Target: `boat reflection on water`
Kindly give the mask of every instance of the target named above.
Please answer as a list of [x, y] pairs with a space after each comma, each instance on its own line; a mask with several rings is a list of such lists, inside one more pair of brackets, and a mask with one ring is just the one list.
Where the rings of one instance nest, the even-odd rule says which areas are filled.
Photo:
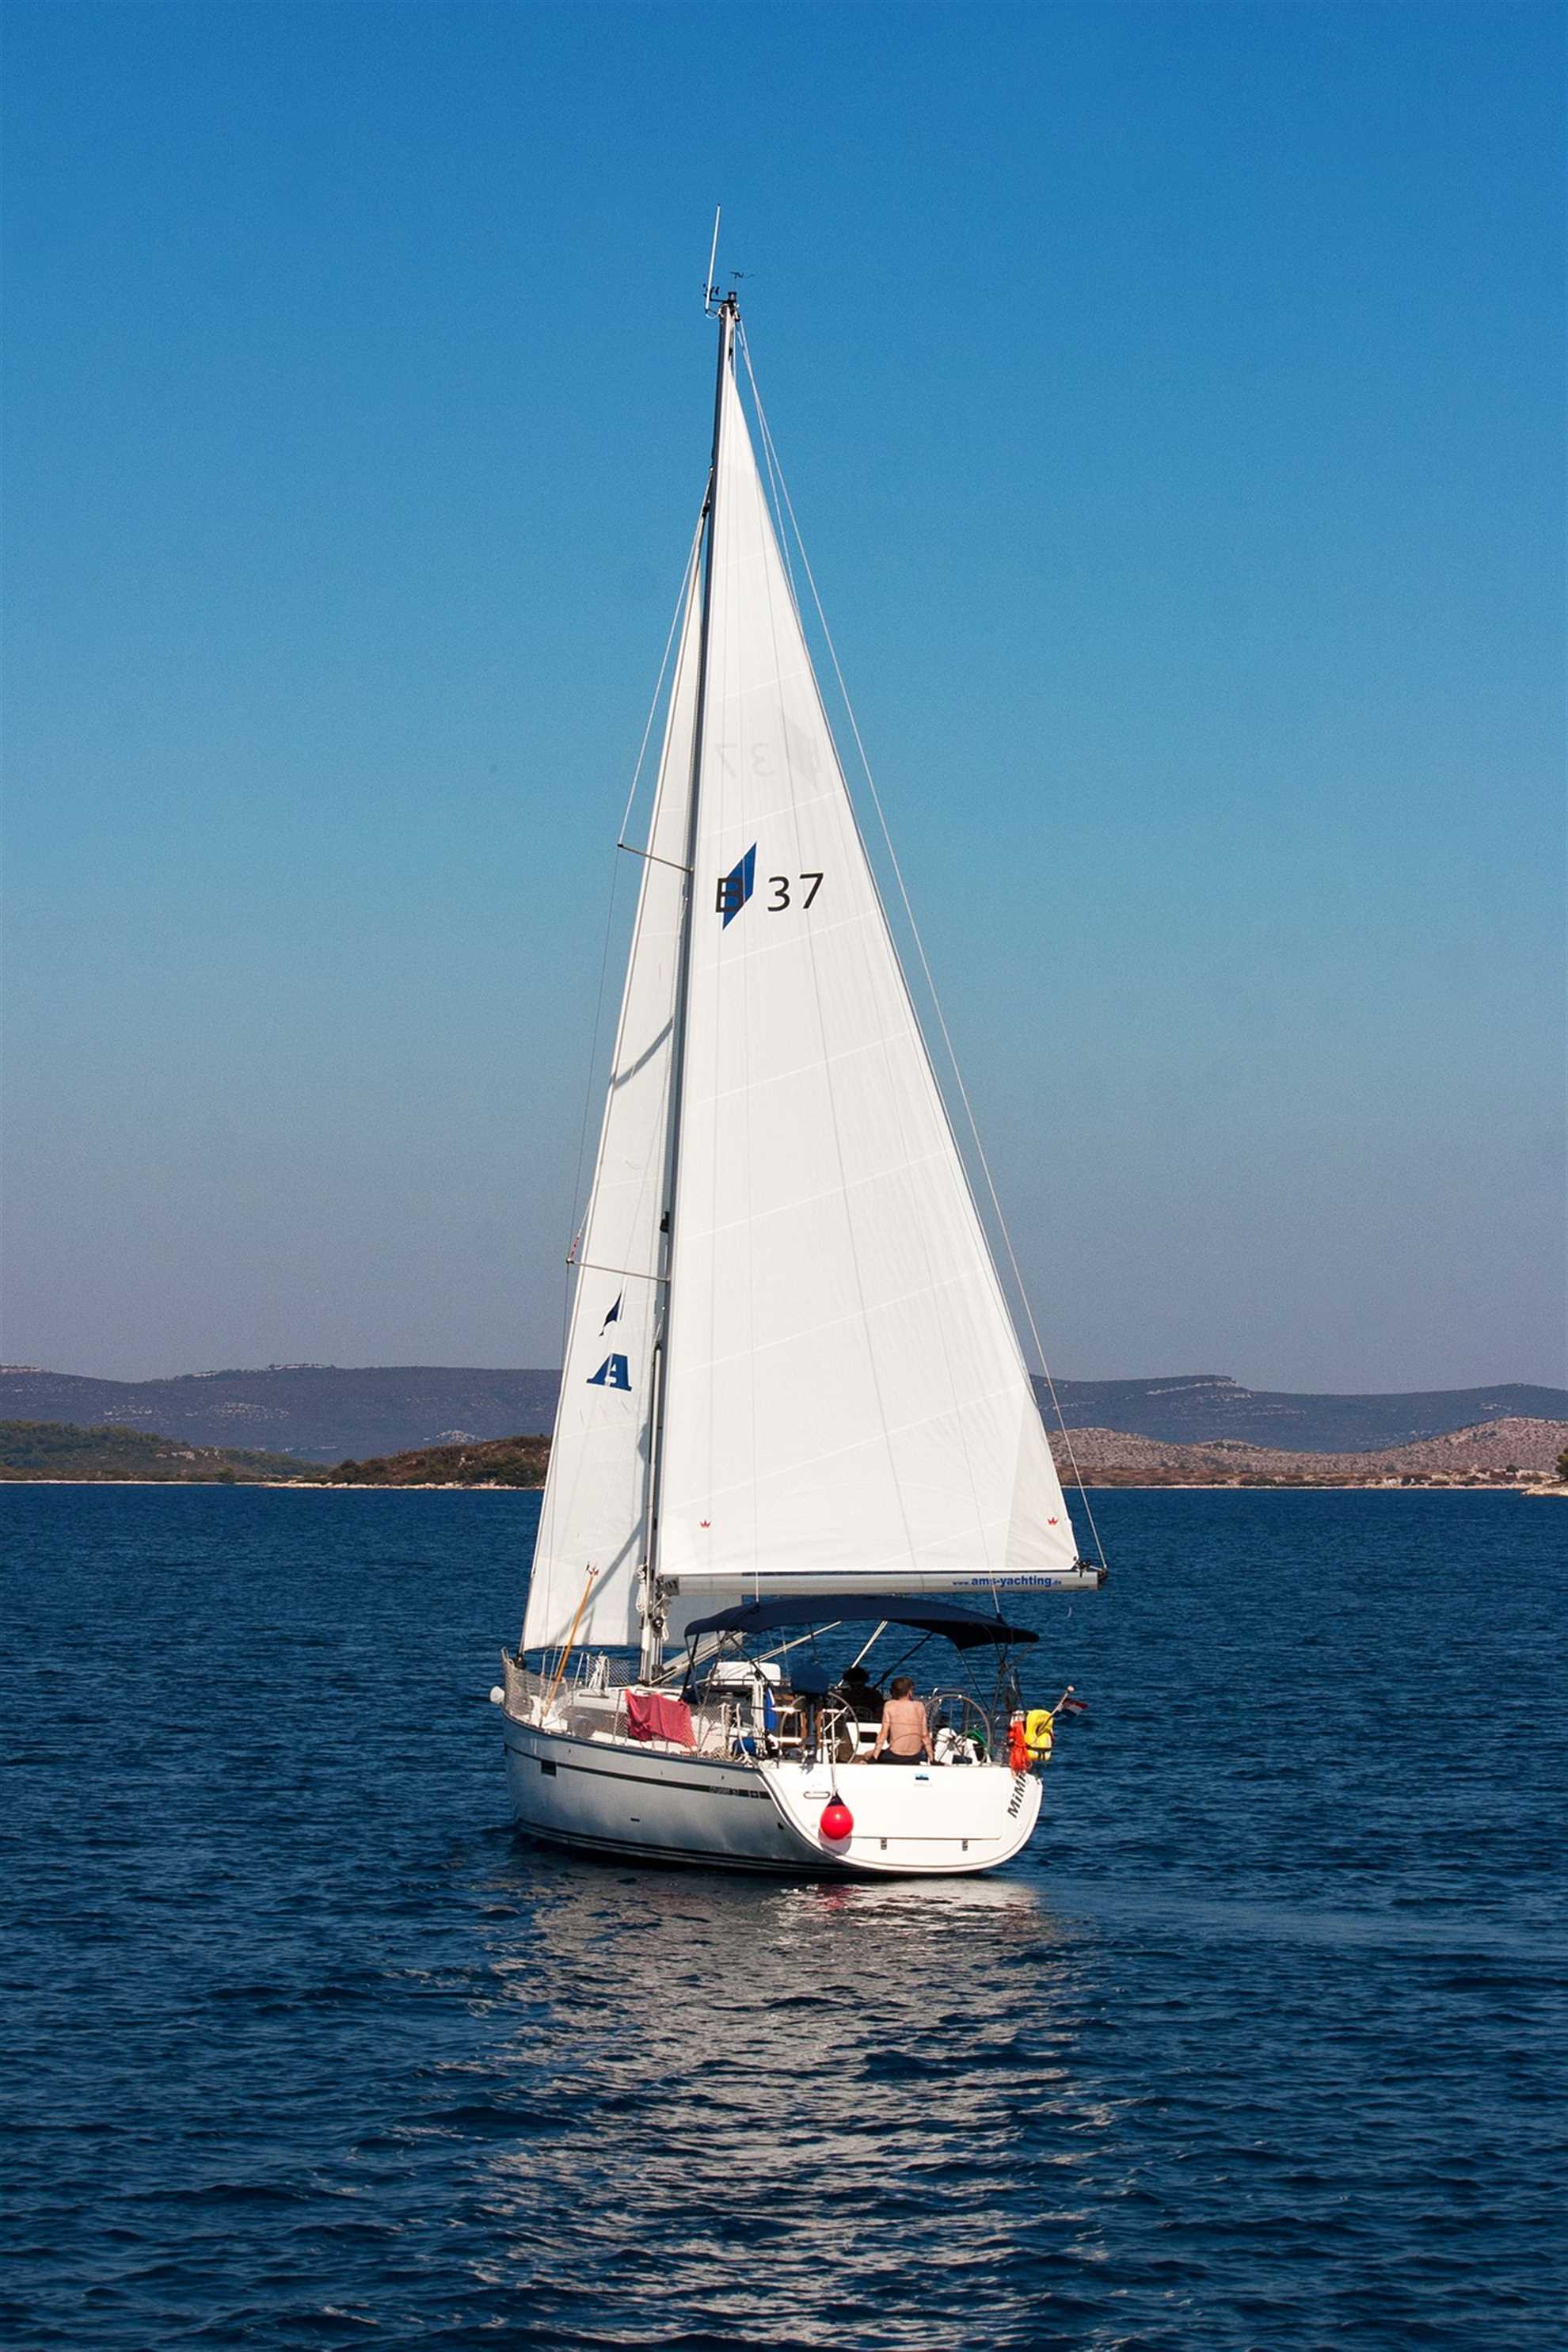
[[988, 2341], [1005, 2342], [1038, 2315], [1042, 2251], [1075, 2265], [1099, 2260], [1100, 2236], [1086, 2169], [1104, 2155], [1115, 2113], [1083, 2078], [1080, 2043], [1104, 2022], [1088, 1927], [1055, 1918], [1044, 1889], [1026, 1879], [761, 1885], [703, 1873], [620, 1872], [521, 1852], [487, 1878], [485, 1930], [494, 2001], [482, 2195], [493, 2231], [483, 2284], [548, 2298], [556, 2327], [606, 2343], [707, 2328], [717, 2344], [819, 2342], [827, 2314], [843, 2344], [928, 2344], [962, 2327], [984, 2295]]

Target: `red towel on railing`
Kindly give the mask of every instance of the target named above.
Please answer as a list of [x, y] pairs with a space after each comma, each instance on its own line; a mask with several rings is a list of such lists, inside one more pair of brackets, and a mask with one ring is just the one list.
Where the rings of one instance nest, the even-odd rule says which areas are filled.
[[685, 1702], [657, 1693], [641, 1693], [628, 1689], [626, 1695], [628, 1737], [637, 1741], [661, 1739], [689, 1748], [695, 1743], [689, 1706]]

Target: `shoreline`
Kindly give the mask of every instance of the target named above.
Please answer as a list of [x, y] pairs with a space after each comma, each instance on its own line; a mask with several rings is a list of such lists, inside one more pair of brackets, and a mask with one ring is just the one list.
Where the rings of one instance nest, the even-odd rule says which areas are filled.
[[[460, 1492], [516, 1495], [542, 1493], [543, 1485], [522, 1486], [499, 1481], [409, 1481], [389, 1482], [291, 1479], [131, 1479], [45, 1476], [0, 1478], [0, 1491], [9, 1487], [38, 1486], [170, 1488], [174, 1490], [217, 1489], [379, 1494], [422, 1492]], [[1145, 1484], [1127, 1480], [1106, 1486], [1084, 1480], [1084, 1490], [1091, 1494], [1185, 1492], [1215, 1493], [1402, 1494], [1488, 1493], [1568, 1499], [1568, 1488], [1554, 1482], [1507, 1484], [1482, 1478], [1474, 1482], [1447, 1481], [1415, 1485], [1391, 1485], [1380, 1480], [1352, 1483], [1280, 1480], [1205, 1482], [1166, 1480]]]
[[543, 1486], [520, 1486], [499, 1481], [395, 1482], [259, 1479], [133, 1479], [44, 1476], [0, 1478], [0, 1488], [39, 1486], [166, 1488], [177, 1490], [216, 1489], [349, 1493], [391, 1493], [422, 1491], [509, 1493], [542, 1493]]

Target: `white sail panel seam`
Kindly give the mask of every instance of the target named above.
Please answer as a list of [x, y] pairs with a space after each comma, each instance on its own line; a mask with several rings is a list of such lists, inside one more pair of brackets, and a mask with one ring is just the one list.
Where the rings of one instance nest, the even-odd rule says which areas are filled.
[[[774, 812], [763, 811], [763, 817], [775, 816], [782, 818], [786, 815], [797, 814], [804, 810], [837, 802], [838, 795], [829, 791], [814, 795], [810, 800], [797, 803], [783, 803]], [[867, 919], [863, 914], [860, 919]]]
[[[805, 1076], [866, 1056], [910, 1036], [910, 1033], [905, 1030], [843, 1048], [840, 1052], [750, 1077], [734, 1086], [701, 1096], [703, 1103], [715, 1106], [740, 1100]], [[916, 1166], [927, 1159], [942, 1156], [939, 1150], [899, 1161], [897, 1166]]]
[[[876, 919], [870, 910], [862, 910], [811, 925], [818, 942], [837, 935], [874, 929]], [[739, 954], [737, 961], [758, 965], [774, 954], [798, 950], [803, 942], [797, 938], [782, 937], [771, 941], [764, 938], [749, 942]]]
[[[830, 1187], [816, 1193], [801, 1194], [754, 1214], [751, 1219], [733, 1219], [693, 1230], [697, 1239], [713, 1239], [778, 1217], [789, 1215], [825, 1200], [845, 1197], [851, 1192], [887, 1182], [889, 1178], [910, 1172], [930, 1160], [944, 1157], [939, 1150], [918, 1159], [908, 1159], [847, 1181], [843, 1188]], [[922, 1294], [912, 1292], [904, 1295], [912, 1297]]]
[[[848, 1444], [779, 1459], [774, 1469], [769, 1475], [769, 1483], [788, 1476], [793, 1477], [831, 1462], [843, 1459], [878, 1442], [878, 1435], [854, 1441]], [[946, 1416], [935, 1412], [923, 1414], [902, 1423], [886, 1425], [887, 1436], [907, 1436], [940, 1423]], [[744, 1493], [747, 1482], [740, 1480], [730, 1485], [714, 1485], [704, 1497], [704, 1508], [717, 1508], [725, 1499]], [[976, 1524], [982, 1528], [1005, 1528], [1009, 1524], [1007, 1513], [1000, 1510], [983, 1516]], [[1011, 1384], [971, 1402], [983, 1402], [1013, 1398]], [[906, 1541], [901, 1555], [893, 1548], [879, 1554], [878, 1558], [917, 1557], [919, 1549]]]
[[[748, 1355], [763, 1356], [819, 1338], [855, 1321], [863, 1311], [866, 1317], [883, 1317], [902, 1307], [938, 1297], [943, 1293], [961, 1287], [969, 1277], [969, 1269], [956, 1269], [952, 1273], [882, 1300], [868, 1310], [854, 1310], [841, 1317], [828, 1318], [770, 1339], [758, 1341], [745, 1349], [713, 1355], [700, 1361], [700, 1368], [713, 1371], [745, 1360]], [[1011, 1382], [994, 1390], [952, 1391], [954, 1409], [989, 1401], [993, 1396], [1016, 1394]]]

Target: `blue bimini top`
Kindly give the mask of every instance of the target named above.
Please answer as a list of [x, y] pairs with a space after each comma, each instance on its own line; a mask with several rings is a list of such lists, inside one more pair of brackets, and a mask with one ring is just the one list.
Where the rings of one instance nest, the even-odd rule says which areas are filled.
[[987, 1615], [942, 1600], [869, 1598], [862, 1592], [846, 1591], [739, 1604], [687, 1625], [686, 1639], [691, 1643], [703, 1634], [763, 1633], [784, 1627], [837, 1622], [895, 1623], [946, 1637], [961, 1651], [986, 1644], [1033, 1643], [1039, 1638], [1034, 1632], [1005, 1622], [998, 1615]]

